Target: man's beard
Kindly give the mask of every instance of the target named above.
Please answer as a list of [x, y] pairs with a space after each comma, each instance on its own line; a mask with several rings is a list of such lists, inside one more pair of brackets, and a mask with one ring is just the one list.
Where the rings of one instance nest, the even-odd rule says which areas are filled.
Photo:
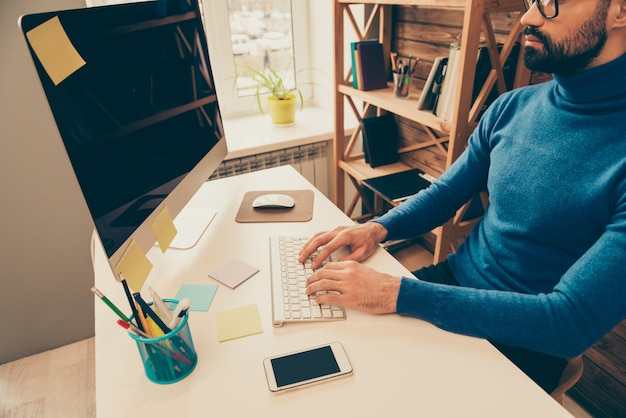
[[606, 42], [607, 36], [605, 25], [608, 8], [605, 3], [601, 2], [591, 17], [578, 27], [577, 31], [561, 41], [554, 41], [547, 35], [541, 32], [537, 27], [531, 26], [525, 28], [524, 34], [536, 37], [543, 45], [543, 49], [537, 49], [527, 46], [524, 51], [524, 63], [529, 70], [564, 75], [573, 74], [585, 69], [599, 54]]

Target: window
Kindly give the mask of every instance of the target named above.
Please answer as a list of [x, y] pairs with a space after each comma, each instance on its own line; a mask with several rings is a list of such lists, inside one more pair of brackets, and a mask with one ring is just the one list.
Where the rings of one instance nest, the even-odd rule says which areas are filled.
[[[249, 67], [262, 71], [270, 68], [281, 74], [294, 74], [285, 78], [300, 82], [305, 81], [307, 74], [297, 69], [309, 68], [308, 25], [307, 12], [309, 0], [203, 0], [203, 10], [211, 60], [222, 112], [226, 116], [236, 116], [258, 112], [255, 96], [255, 88], [247, 78], [236, 79], [236, 75], [245, 72], [245, 67]], [[297, 54], [293, 51], [303, 51]]]

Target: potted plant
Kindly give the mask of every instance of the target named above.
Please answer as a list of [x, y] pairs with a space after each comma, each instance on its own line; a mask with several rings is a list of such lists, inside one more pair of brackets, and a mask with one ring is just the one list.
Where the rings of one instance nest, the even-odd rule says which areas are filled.
[[[285, 69], [280, 73], [273, 69], [268, 67], [264, 70], [258, 70], [249, 66], [241, 66], [244, 72], [235, 76], [235, 85], [237, 80], [243, 78], [252, 81], [255, 89], [255, 96], [257, 105], [261, 113], [265, 114], [262, 100], [262, 96], [267, 95], [267, 108], [273, 123], [279, 125], [292, 124], [295, 120], [295, 115], [299, 100], [301, 110], [304, 105], [303, 93], [295, 82], [293, 72], [290, 72], [292, 59]], [[316, 85], [318, 83], [310, 82], [306, 82], [299, 85], [305, 84]]]

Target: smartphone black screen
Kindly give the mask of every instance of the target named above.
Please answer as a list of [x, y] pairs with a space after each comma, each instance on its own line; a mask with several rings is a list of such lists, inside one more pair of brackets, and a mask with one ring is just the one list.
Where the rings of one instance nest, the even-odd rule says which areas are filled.
[[331, 374], [341, 372], [330, 346], [322, 347], [273, 359], [271, 361], [272, 366], [276, 380], [277, 386], [280, 387], [307, 380], [320, 377]]

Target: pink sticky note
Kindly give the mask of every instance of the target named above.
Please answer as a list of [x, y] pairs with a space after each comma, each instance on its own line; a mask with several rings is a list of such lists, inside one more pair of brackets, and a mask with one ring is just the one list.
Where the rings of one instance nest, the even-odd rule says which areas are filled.
[[235, 288], [259, 271], [259, 269], [237, 259], [233, 259], [209, 273], [209, 276], [233, 289]]

